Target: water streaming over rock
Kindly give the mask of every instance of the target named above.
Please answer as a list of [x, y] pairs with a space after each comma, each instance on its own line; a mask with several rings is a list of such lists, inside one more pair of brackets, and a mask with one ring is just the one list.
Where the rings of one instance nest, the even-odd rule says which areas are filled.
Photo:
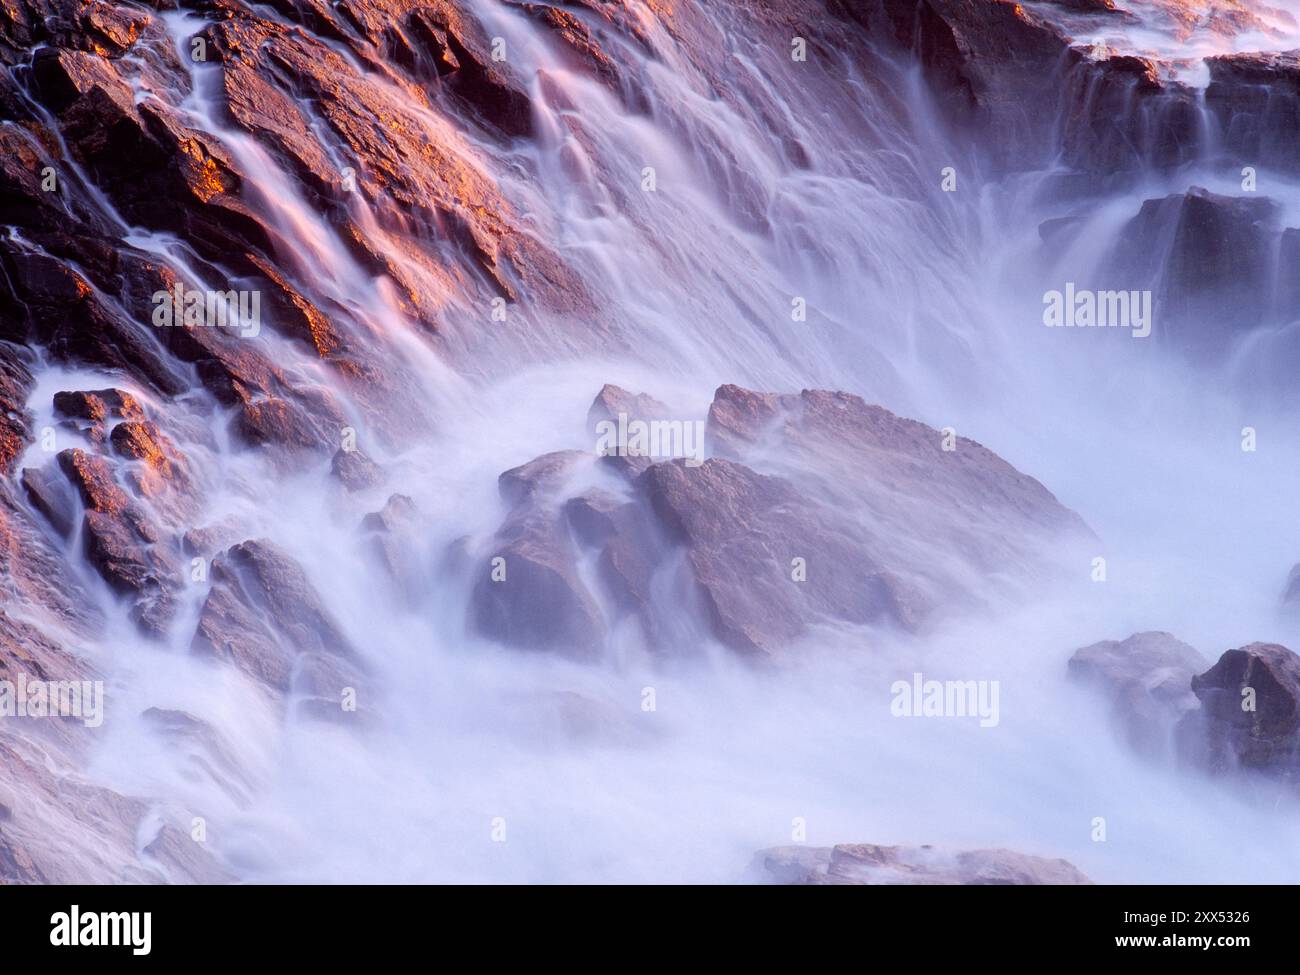
[[[795, 822], [815, 845], [854, 840], [1012, 849], [1068, 859], [1097, 881], [1290, 881], [1300, 867], [1293, 807], [1267, 783], [1234, 792], [1191, 769], [1146, 764], [1112, 735], [1102, 705], [1067, 684], [1065, 662], [1077, 646], [1167, 628], [1211, 658], [1256, 639], [1297, 644], [1277, 591], [1299, 553], [1295, 388], [1299, 193], [1280, 134], [1295, 134], [1296, 61], [1250, 59], [1298, 43], [1291, 12], [1243, 3], [1070, 3], [966, 14], [947, 3], [617, 4], [206, 2], [105, 8], [77, 34], [6, 27], [4, 339], [32, 348], [11, 414], [24, 445], [9, 464], [5, 619], [34, 627], [106, 681], [106, 722], [66, 743], [23, 729], [1, 740], [7, 850], [21, 879], [325, 881], [740, 881], [755, 850], [788, 842]], [[655, 397], [667, 417], [709, 423], [707, 491], [663, 472], [634, 482], [596, 459], [588, 409], [606, 382]], [[728, 580], [761, 578], [752, 552], [796, 558], [805, 539], [823, 571], [871, 581], [799, 622], [783, 591], [750, 605]], [[891, 685], [914, 674], [1001, 682], [1001, 721], [902, 721], [890, 714]], [[1154, 292], [1150, 337], [1126, 328], [1043, 328], [1044, 294], [1067, 287]], [[155, 292], [258, 291], [259, 331], [153, 326]], [[493, 557], [507, 551], [506, 572], [532, 567], [563, 648], [519, 647], [515, 603], [485, 601]], [[769, 498], [744, 546], [692, 517]], [[761, 391], [840, 390], [925, 425], [835, 399], [764, 400], [714, 392], [725, 383]], [[73, 416], [56, 392], [121, 389], [139, 408]], [[952, 476], [924, 451], [951, 428], [972, 467]], [[584, 548], [574, 503], [631, 545]], [[63, 602], [21, 572], [23, 559], [58, 567]], [[53, 200], [22, 182], [48, 158], [63, 182]], [[517, 476], [514, 496], [500, 474], [567, 449], [584, 455]], [[750, 420], [769, 409], [801, 420], [777, 435]], [[18, 487], [23, 471], [42, 471], [49, 491]], [[998, 47], [1004, 35], [1028, 54], [1025, 69]]]

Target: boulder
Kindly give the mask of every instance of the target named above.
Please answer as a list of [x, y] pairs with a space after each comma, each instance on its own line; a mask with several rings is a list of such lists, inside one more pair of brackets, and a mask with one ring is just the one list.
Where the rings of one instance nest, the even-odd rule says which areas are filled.
[[1209, 663], [1197, 650], [1164, 632], [1141, 632], [1121, 641], [1104, 641], [1076, 650], [1068, 664], [1069, 677], [1096, 690], [1110, 703], [1114, 722], [1133, 749], [1154, 758], [1168, 758], [1171, 754], [1174, 729], [1183, 716], [1200, 706], [1192, 688], [1192, 678]]
[[1273, 200], [1251, 196], [1226, 197], [1195, 186], [1187, 192], [1145, 201], [1139, 212], [1124, 228], [1108, 274], [1122, 289], [1152, 289], [1157, 320], [1152, 327], [1154, 336], [1194, 358], [1204, 359], [1221, 354], [1237, 333], [1256, 326], [1270, 317], [1275, 278], [1274, 261], [1280, 229], [1277, 225], [1280, 209]]
[[1191, 762], [1217, 774], [1244, 771], [1262, 774], [1294, 785], [1300, 783], [1300, 663], [1300, 658], [1286, 647], [1275, 644], [1255, 643], [1225, 652], [1209, 671], [1192, 678], [1192, 689], [1202, 704], [1199, 710], [1186, 716], [1178, 727], [1182, 751]]
[[274, 691], [285, 693], [295, 690], [335, 697], [359, 666], [360, 657], [322, 602], [300, 565], [279, 547], [266, 540], [249, 540], [234, 546], [212, 563], [212, 586], [204, 602], [192, 644], [193, 651], [228, 661]]

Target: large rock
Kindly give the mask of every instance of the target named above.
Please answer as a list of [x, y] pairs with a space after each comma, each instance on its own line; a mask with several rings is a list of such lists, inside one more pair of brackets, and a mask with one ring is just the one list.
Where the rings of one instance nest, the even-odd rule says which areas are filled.
[[266, 540], [248, 540], [233, 547], [212, 563], [212, 586], [204, 603], [192, 642], [193, 651], [226, 660], [278, 693], [301, 692], [337, 702], [343, 687], [352, 683], [360, 664], [359, 655], [325, 606], [300, 565], [276, 545]]
[[1122, 641], [1104, 641], [1079, 649], [1067, 663], [1070, 677], [1095, 689], [1109, 701], [1114, 721], [1132, 747], [1153, 758], [1166, 758], [1172, 753], [1174, 728], [1182, 717], [1199, 706], [1192, 688], [1192, 679], [1209, 663], [1197, 650], [1164, 632], [1153, 631], [1135, 634]]
[[1108, 274], [1126, 289], [1151, 289], [1154, 293], [1154, 338], [1201, 359], [1222, 353], [1237, 332], [1256, 327], [1270, 316], [1276, 276], [1274, 261], [1280, 230], [1278, 205], [1268, 198], [1223, 196], [1195, 186], [1190, 191], [1147, 201], [1124, 229]]
[[799, 885], [1086, 885], [1092, 882], [1067, 860], [1038, 857], [1003, 849], [948, 851], [929, 846], [912, 847], [865, 844], [842, 844], [829, 848], [794, 846], [772, 848], [759, 853], [755, 864], [771, 883]]
[[[814, 390], [782, 397], [724, 385], [717, 391], [709, 415], [706, 439], [718, 456], [701, 461], [603, 457], [594, 473], [591, 455], [572, 450], [547, 454], [500, 476], [500, 491], [512, 511], [491, 545], [478, 547], [481, 577], [475, 586], [473, 616], [480, 631], [508, 643], [592, 652], [604, 638], [608, 616], [633, 615], [651, 648], [682, 653], [693, 617], [708, 635], [741, 654], [759, 659], [786, 648], [818, 623], [921, 628], [943, 612], [960, 612], [992, 594], [990, 578], [1033, 586], [1051, 573], [1043, 551], [1090, 535], [1081, 521], [1039, 484], [972, 441], [945, 434], [845, 394]], [[655, 400], [606, 386], [595, 399], [588, 421], [593, 424], [630, 411], [661, 417], [672, 412]], [[578, 567], [582, 558], [594, 559], [598, 592], [592, 592]], [[491, 581], [490, 555], [505, 558], [506, 581]], [[623, 479], [596, 486], [604, 470]]]
[[1193, 678], [1191, 687], [1201, 702], [1201, 708], [1185, 717], [1180, 726], [1180, 743], [1188, 759], [1215, 773], [1242, 771], [1261, 773], [1294, 785], [1300, 783], [1300, 656], [1278, 644], [1255, 643], [1225, 652], [1210, 670]]
[[605, 634], [605, 620], [596, 601], [576, 571], [577, 553], [559, 507], [563, 486], [578, 465], [592, 466], [594, 458], [576, 451], [564, 451], [543, 456], [500, 475], [499, 486], [502, 497], [511, 507], [508, 517], [490, 544], [476, 555], [479, 566], [472, 596], [472, 619], [480, 633], [505, 643], [530, 649], [546, 649], [585, 659], [599, 654]]

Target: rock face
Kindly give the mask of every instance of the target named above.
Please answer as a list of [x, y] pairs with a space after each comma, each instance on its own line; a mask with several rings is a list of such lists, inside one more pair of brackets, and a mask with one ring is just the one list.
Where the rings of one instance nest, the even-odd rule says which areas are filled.
[[1192, 687], [1202, 707], [1184, 718], [1179, 730], [1181, 746], [1189, 759], [1215, 773], [1239, 771], [1257, 772], [1293, 785], [1300, 783], [1300, 657], [1282, 645], [1257, 643], [1226, 651], [1212, 668], [1192, 679]]
[[[973, 0], [836, 0], [831, 9], [862, 24], [875, 35], [915, 54], [941, 105], [955, 122], [983, 135], [986, 147], [1006, 166], [1032, 166], [1058, 153], [1066, 164], [1107, 179], [1148, 166], [1174, 167], [1192, 158], [1198, 109], [1192, 92], [1181, 85], [1163, 82], [1151, 60], [1102, 51], [1098, 57], [1073, 41], [1069, 31], [1049, 5]], [[1127, 16], [1107, 4], [1081, 1], [1067, 6], [1097, 15], [1089, 24], [1087, 37], [1103, 36]], [[1031, 105], [1023, 97], [1028, 90], [1036, 93]]]
[[929, 846], [912, 847], [865, 844], [842, 844], [828, 849], [797, 846], [778, 847], [759, 852], [755, 864], [772, 883], [795, 885], [1086, 885], [1092, 882], [1067, 860], [1037, 857], [1003, 849], [963, 851], [945, 851]]
[[1153, 631], [1136, 634], [1122, 641], [1103, 641], [1076, 651], [1069, 661], [1068, 669], [1071, 679], [1087, 685], [1099, 692], [1110, 702], [1115, 723], [1131, 746], [1141, 753], [1156, 759], [1168, 759], [1172, 754], [1174, 729], [1181, 718], [1199, 706], [1192, 688], [1193, 679], [1208, 663], [1198, 651], [1165, 632]]
[[[664, 631], [662, 619], [682, 616], [681, 606], [704, 623], [706, 634], [741, 654], [762, 658], [786, 647], [818, 622], [922, 628], [943, 603], [955, 608], [972, 605], [975, 577], [1027, 578], [1044, 565], [1043, 547], [1089, 535], [1084, 524], [1039, 484], [973, 441], [944, 434], [846, 394], [816, 391], [784, 396], [725, 386], [716, 391], [705, 435], [717, 456], [699, 462], [591, 456], [574, 450], [550, 454], [500, 475], [501, 495], [512, 509], [492, 545], [476, 550], [482, 575], [474, 591], [474, 623], [484, 635], [519, 646], [581, 647], [583, 656], [598, 653], [609, 624], [630, 615], [651, 647], [680, 643], [686, 630]], [[663, 415], [662, 404], [607, 385], [591, 408], [593, 418], [642, 407]], [[584, 558], [594, 561], [596, 593], [578, 568]], [[489, 557], [504, 559], [504, 579], [493, 580]], [[655, 600], [674, 599], [673, 612]]]

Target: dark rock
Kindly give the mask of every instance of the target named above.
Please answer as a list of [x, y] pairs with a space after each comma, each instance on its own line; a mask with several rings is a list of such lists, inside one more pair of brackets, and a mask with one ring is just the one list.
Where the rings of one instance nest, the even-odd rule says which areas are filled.
[[71, 535], [76, 516], [76, 499], [69, 490], [66, 480], [59, 477], [49, 468], [25, 468], [21, 475], [21, 483], [33, 505], [50, 523], [61, 537], [66, 539]]
[[1159, 320], [1152, 327], [1158, 339], [1200, 359], [1221, 354], [1237, 331], [1255, 327], [1267, 317], [1274, 283], [1273, 256], [1278, 233], [1278, 205], [1267, 198], [1225, 197], [1195, 186], [1187, 192], [1145, 202], [1137, 216], [1126, 225], [1109, 274], [1125, 288], [1149, 288], [1155, 292], [1154, 301]]
[[1179, 726], [1180, 744], [1190, 761], [1217, 773], [1243, 770], [1257, 772], [1294, 784], [1300, 781], [1300, 736], [1296, 735], [1300, 719], [1300, 657], [1281, 645], [1257, 643], [1226, 651], [1208, 671], [1192, 678], [1192, 689], [1201, 702], [1201, 709], [1188, 715]]

